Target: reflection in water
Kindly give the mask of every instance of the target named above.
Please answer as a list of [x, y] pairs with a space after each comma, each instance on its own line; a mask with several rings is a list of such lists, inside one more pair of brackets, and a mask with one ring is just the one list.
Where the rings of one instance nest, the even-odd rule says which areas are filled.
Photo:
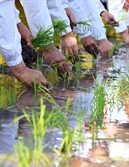
[[[73, 149], [75, 150], [72, 157], [68, 160], [61, 159], [59, 163], [54, 161], [59, 161], [59, 158], [53, 160], [57, 167], [96, 167], [111, 166], [115, 165], [117, 167], [122, 163], [127, 166], [129, 162], [129, 156], [128, 152], [129, 148], [129, 132], [128, 115], [124, 111], [124, 107], [118, 110], [117, 105], [113, 106], [113, 112], [108, 111], [108, 105], [104, 108], [106, 108], [106, 114], [104, 118], [104, 125], [105, 129], [99, 131], [97, 138], [101, 140], [91, 141], [92, 134], [88, 129], [82, 131], [84, 138], [84, 143], [78, 145], [74, 142]], [[73, 107], [73, 114], [69, 118], [69, 123], [71, 127], [76, 128], [77, 126], [77, 122], [75, 113], [80, 110], [80, 106], [83, 112], [87, 111], [85, 120], [87, 123], [88, 117], [90, 114], [90, 106], [93, 96], [92, 89], [94, 85], [94, 81], [92, 77], [89, 77], [89, 81], [85, 75], [78, 81], [80, 82], [79, 86], [88, 89], [79, 89], [75, 87], [70, 88], [54, 87], [51, 91], [53, 97], [60, 106], [64, 105], [68, 97], [71, 97], [74, 104]], [[47, 152], [52, 152], [51, 147], [59, 148], [60, 144], [62, 140], [62, 132], [58, 129], [53, 129], [52, 131], [48, 131], [45, 141], [47, 143], [49, 140], [49, 147], [44, 150]], [[21, 106], [39, 106], [39, 98], [44, 95], [41, 93], [38, 98], [36, 97], [35, 103], [33, 103], [35, 96], [32, 90], [28, 90], [20, 97], [17, 103]], [[109, 72], [114, 74], [113, 67], [113, 63], [110, 59], [110, 64], [107, 60], [106, 63], [103, 59], [99, 65], [101, 64], [101, 68], [102, 74], [102, 81], [106, 79], [103, 76]], [[20, 136], [24, 137], [27, 141], [27, 135], [31, 134], [27, 122], [22, 121], [24, 122], [20, 122], [18, 131]], [[99, 79], [99, 74], [96, 73], [96, 78]], [[116, 84], [116, 79], [111, 82]], [[124, 61], [120, 64], [123, 66], [125, 62]], [[110, 66], [112, 63], [112, 69]], [[104, 71], [107, 70], [107, 73]]]
[[14, 113], [11, 112], [6, 110], [0, 110], [0, 154], [9, 154], [7, 153], [13, 152], [13, 146], [17, 141], [15, 139], [17, 135], [17, 129], [18, 127], [17, 126], [19, 125], [15, 124], [12, 123], [14, 119]]

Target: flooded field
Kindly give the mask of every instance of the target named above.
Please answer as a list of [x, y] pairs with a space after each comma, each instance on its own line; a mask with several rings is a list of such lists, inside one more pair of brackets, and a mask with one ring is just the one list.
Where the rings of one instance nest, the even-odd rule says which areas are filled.
[[[99, 54], [96, 60], [89, 54], [84, 51], [79, 44], [79, 58], [77, 62], [73, 64], [69, 61], [70, 72], [68, 76], [58, 77], [57, 73], [44, 62], [35, 66], [35, 57], [38, 55], [30, 56], [31, 53], [25, 45], [24, 49], [28, 54], [31, 59], [24, 58], [28, 66], [32, 65], [36, 68], [40, 68], [50, 83], [48, 89], [44, 89], [35, 87], [34, 89], [28, 89], [19, 83], [11, 74], [4, 62], [0, 57], [1, 66], [0, 64], [0, 167], [82, 167], [129, 167], [129, 50], [126, 45], [122, 42], [120, 38], [108, 39], [111, 41], [117, 46], [112, 58], [102, 58]], [[17, 0], [15, 5], [21, 10], [20, 17], [25, 24], [27, 24], [23, 11]], [[114, 31], [107, 30], [107, 34], [113, 36]], [[28, 64], [31, 60], [33, 64]]]
[[[125, 45], [121, 41], [121, 45], [119, 48], [114, 54], [112, 58], [103, 58], [100, 56], [94, 61], [90, 55], [84, 53], [84, 51], [80, 48], [80, 59], [81, 65], [80, 67], [81, 71], [74, 65], [70, 65], [71, 70], [67, 79], [57, 79], [55, 73], [47, 65], [43, 64], [43, 72], [46, 68], [46, 76], [52, 84], [49, 88], [49, 93], [43, 90], [37, 91], [30, 89], [23, 90], [16, 102], [5, 109], [0, 109], [0, 162], [2, 167], [21, 166], [19, 167], [28, 166], [38, 166], [69, 167], [129, 167], [129, 90], [128, 86], [129, 68], [129, 52]], [[43, 154], [41, 155], [42, 150], [43, 150]], [[41, 120], [41, 114], [42, 118], [43, 122]]]

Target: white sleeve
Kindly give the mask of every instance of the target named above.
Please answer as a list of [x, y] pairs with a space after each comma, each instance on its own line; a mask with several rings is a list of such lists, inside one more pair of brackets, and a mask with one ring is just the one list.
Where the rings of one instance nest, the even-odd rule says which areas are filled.
[[88, 18], [89, 21], [90, 19], [91, 26], [91, 30], [92, 34], [96, 40], [106, 39], [106, 31], [104, 27], [104, 25], [101, 19], [101, 18], [98, 13], [96, 6], [95, 0], [82, 0], [80, 1], [83, 7], [84, 8]]
[[[69, 18], [68, 18], [65, 10], [62, 4], [61, 0], [47, 0], [47, 5], [51, 16], [52, 20], [57, 19], [62, 20], [60, 21], [65, 21], [68, 27], [66, 29], [67, 33], [71, 32], [72, 31], [70, 26], [70, 22]], [[64, 32], [62, 32], [62, 35], [67, 34]]]
[[40, 28], [47, 29], [48, 27], [52, 27], [52, 23], [49, 11], [47, 7], [47, 3], [46, 0], [20, 0], [22, 5], [23, 5], [23, 6], [27, 20], [29, 27], [33, 35], [33, 36], [37, 36], [36, 35]]
[[69, 4], [68, 0], [61, 0], [62, 2], [63, 7], [65, 8], [69, 8]]
[[19, 12], [14, 5], [14, 12], [17, 24], [21, 22], [20, 18], [19, 17]]
[[108, 0], [108, 3], [109, 13], [113, 14], [116, 20], [117, 21], [122, 20], [119, 22], [119, 27], [115, 27], [116, 32], [119, 33], [124, 31], [128, 28], [126, 27], [129, 26], [128, 19], [129, 21], [129, 13], [128, 11], [127, 17], [128, 18], [124, 19], [121, 20], [121, 17], [124, 11], [122, 7], [123, 7], [124, 3], [124, 0]]
[[96, 0], [96, 5], [99, 15], [100, 15], [102, 11], [106, 11], [106, 10], [101, 1], [100, 0]]
[[20, 40], [21, 42], [21, 37], [18, 31], [17, 26], [17, 22], [15, 17], [14, 8], [14, 1], [12, 0], [5, 0], [1, 2], [0, 3], [0, 52], [5, 60], [8, 66], [15, 66], [22, 62], [21, 49], [21, 45]]
[[[88, 20], [87, 15], [85, 11], [81, 5], [80, 1], [76, 0], [68, 0], [70, 9], [71, 9], [77, 22], [82, 21], [87, 21], [87, 22], [90, 26], [90, 22], [88, 21], [89, 19]], [[74, 29], [73, 31], [78, 34], [80, 38], [83, 38], [88, 36], [91, 35], [90, 27], [89, 26], [77, 25]]]

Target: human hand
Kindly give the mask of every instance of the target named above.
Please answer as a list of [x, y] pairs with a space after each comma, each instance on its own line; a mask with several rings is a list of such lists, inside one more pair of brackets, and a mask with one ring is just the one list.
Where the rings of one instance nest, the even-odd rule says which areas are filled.
[[43, 75], [41, 71], [30, 69], [26, 67], [23, 61], [21, 63], [16, 66], [9, 67], [14, 76], [21, 82], [25, 85], [29, 87], [34, 87], [34, 83], [35, 84], [38, 86], [45, 86], [47, 85], [47, 81]]
[[53, 44], [51, 44], [48, 49], [49, 50], [46, 50], [42, 49], [44, 56], [46, 62], [54, 68], [57, 67], [59, 74], [63, 74], [67, 72], [68, 72], [68, 64], [66, 63], [66, 59], [64, 55], [60, 52], [59, 51]]
[[114, 16], [113, 15], [106, 11], [104, 11], [101, 15], [102, 17], [106, 22], [114, 27], [118, 27], [119, 25], [118, 21], [117, 23]]
[[96, 58], [98, 53], [98, 48], [95, 42], [93, 37], [91, 36], [93, 35], [90, 35], [86, 37], [81, 39], [81, 42], [83, 46], [86, 50], [87, 52], [91, 54]]
[[68, 55], [68, 54], [74, 58], [76, 58], [76, 56], [78, 53], [78, 48], [77, 41], [75, 37], [71, 31], [70, 33], [68, 33], [64, 35], [63, 35], [61, 39], [62, 39], [61, 42], [62, 53]]
[[111, 52], [113, 48], [113, 44], [106, 39], [101, 39], [103, 40], [98, 40], [98, 47], [99, 51], [103, 57], [108, 57], [110, 54], [110, 50]]
[[128, 46], [129, 44], [129, 38], [128, 29], [126, 29], [126, 30], [120, 33], [124, 41]]
[[66, 13], [72, 23], [72, 24], [76, 25], [76, 20], [73, 13], [72, 12], [70, 8], [65, 8]]
[[24, 39], [29, 47], [33, 48], [31, 41], [33, 38], [33, 37], [31, 33], [25, 25], [21, 22], [17, 24], [17, 26], [18, 30], [21, 35], [21, 38]]

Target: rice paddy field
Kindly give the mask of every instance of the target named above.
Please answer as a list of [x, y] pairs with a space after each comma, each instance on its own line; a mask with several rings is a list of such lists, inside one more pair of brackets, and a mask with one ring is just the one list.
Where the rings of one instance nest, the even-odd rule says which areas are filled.
[[[119, 35], [115, 34], [113, 29], [108, 29], [107, 31], [108, 39], [116, 46], [111, 58], [102, 58], [99, 54], [96, 60], [81, 47], [79, 39], [78, 38], [79, 48], [78, 61], [73, 64], [71, 61], [68, 61], [70, 69], [68, 76], [59, 77], [55, 69], [55, 71], [43, 61], [38, 66], [33, 63], [34, 67], [40, 69], [46, 77], [50, 83], [48, 89], [46, 88], [34, 87], [34, 89], [29, 89], [20, 84], [12, 75], [8, 69], [3, 59], [1, 57], [0, 76], [0, 157], [0, 167], [129, 167], [129, 49], [123, 42]], [[24, 20], [24, 14], [21, 12], [20, 18]], [[17, 2], [17, 7], [21, 10]]]

